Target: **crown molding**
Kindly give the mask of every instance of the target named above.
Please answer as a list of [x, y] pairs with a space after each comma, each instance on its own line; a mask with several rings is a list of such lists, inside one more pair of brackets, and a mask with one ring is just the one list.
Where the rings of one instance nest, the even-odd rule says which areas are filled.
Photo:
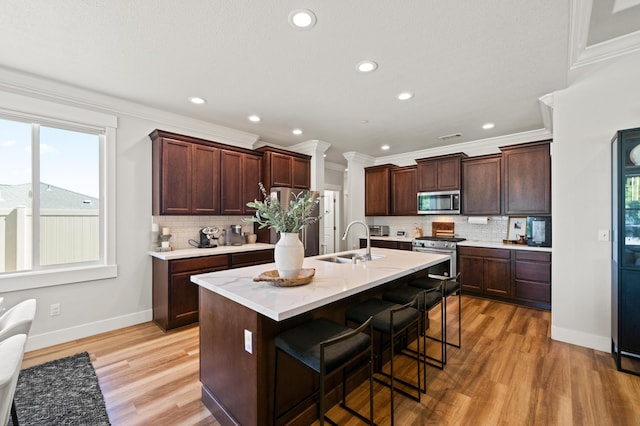
[[222, 126], [212, 123], [138, 104], [130, 101], [39, 77], [0, 66], [0, 90], [67, 105], [134, 117], [158, 123], [158, 126], [175, 126], [190, 132], [196, 133], [205, 138], [211, 138], [217, 141], [247, 148], [251, 148], [258, 139], [258, 135]]
[[401, 154], [375, 158], [375, 165], [386, 164], [391, 163], [399, 166], [416, 165], [415, 159], [432, 157], [463, 152], [470, 157], [489, 154], [500, 153], [500, 147], [525, 143], [548, 139], [552, 139], [553, 135], [548, 129], [540, 129], [536, 130], [491, 138], [438, 147], [409, 152]]
[[541, 110], [541, 113], [544, 127], [553, 133], [553, 115], [554, 101], [554, 97], [553, 93], [551, 93], [541, 97], [538, 99]]
[[318, 140], [308, 140], [291, 146], [287, 149], [297, 152], [313, 156], [323, 154], [331, 147], [331, 144], [324, 141]]
[[599, 62], [604, 61], [640, 50], [640, 31], [631, 33], [609, 40], [589, 46], [587, 46], [589, 26], [592, 12], [593, 0], [571, 0], [570, 7], [569, 70], [571, 70]]
[[350, 163], [352, 162], [357, 163], [367, 166], [376, 164], [376, 158], [360, 153], [353, 151], [349, 151], [351, 152], [346, 152], [342, 154], [345, 159]]

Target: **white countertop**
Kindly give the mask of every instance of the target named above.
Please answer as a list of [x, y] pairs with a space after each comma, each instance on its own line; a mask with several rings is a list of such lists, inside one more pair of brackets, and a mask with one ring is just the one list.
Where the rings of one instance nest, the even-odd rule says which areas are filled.
[[[311, 283], [295, 287], [278, 287], [266, 282], [254, 282], [253, 278], [266, 271], [275, 269], [274, 263], [196, 275], [190, 277], [193, 282], [276, 321], [287, 319], [413, 273], [450, 259], [450, 255], [444, 255], [378, 248], [372, 248], [372, 254], [384, 257], [355, 265], [327, 262], [318, 259], [335, 256], [335, 254], [304, 258], [303, 268], [316, 268], [315, 276]], [[364, 249], [341, 253], [365, 253]]]
[[269, 249], [273, 249], [276, 245], [263, 243], [257, 243], [253, 244], [246, 244], [238, 246], [221, 246], [213, 248], [203, 249], [197, 248], [181, 249], [163, 252], [150, 251], [149, 254], [154, 257], [165, 260], [170, 260], [206, 256], [211, 256], [215, 255], [245, 252]]
[[458, 247], [463, 246], [473, 247], [494, 248], [504, 249], [519, 250], [535, 251], [544, 252], [552, 252], [552, 247], [538, 247], [525, 245], [515, 244], [504, 244], [500, 242], [474, 241], [470, 240], [466, 240], [458, 243]]
[[[388, 236], [371, 236], [370, 239], [373, 240], [393, 241], [406, 242], [411, 242], [415, 239], [411, 237], [410, 237]], [[363, 236], [359, 237], [362, 239], [366, 239], [367, 238]]]

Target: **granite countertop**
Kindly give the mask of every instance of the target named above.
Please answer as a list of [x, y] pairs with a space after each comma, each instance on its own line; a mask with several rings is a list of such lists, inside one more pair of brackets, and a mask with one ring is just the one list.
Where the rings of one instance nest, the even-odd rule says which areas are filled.
[[537, 247], [525, 245], [515, 244], [504, 244], [501, 242], [475, 241], [473, 240], [466, 240], [458, 243], [458, 247], [462, 246], [473, 247], [497, 248], [501, 249], [522, 250], [531, 251], [548, 252], [552, 252], [552, 247]]
[[[338, 255], [333, 254], [304, 258], [303, 268], [315, 268], [315, 275], [311, 283], [294, 287], [278, 287], [266, 282], [254, 282], [253, 278], [266, 271], [275, 269], [274, 263], [202, 274], [192, 276], [191, 280], [202, 287], [214, 292], [276, 321], [284, 320], [386, 283], [450, 259], [450, 255], [424, 253], [378, 248], [374, 248], [371, 254], [383, 257], [359, 264], [326, 262], [319, 259]], [[337, 254], [356, 253], [364, 253], [364, 250], [353, 250]]]
[[245, 252], [269, 249], [273, 249], [276, 245], [263, 243], [256, 243], [254, 244], [246, 244], [238, 246], [219, 246], [214, 248], [202, 249], [196, 248], [180, 249], [163, 252], [150, 251], [148, 255], [164, 260], [170, 260], [188, 258], [207, 256], [212, 256], [222, 254], [238, 253]]

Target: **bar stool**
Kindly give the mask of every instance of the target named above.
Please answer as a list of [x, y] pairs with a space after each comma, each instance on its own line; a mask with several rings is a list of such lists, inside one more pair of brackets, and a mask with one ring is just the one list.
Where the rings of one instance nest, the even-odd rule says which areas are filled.
[[[277, 424], [278, 416], [276, 412], [277, 405], [278, 354], [281, 350], [319, 375], [319, 389], [306, 398], [300, 401], [301, 402], [318, 393], [318, 418], [321, 426], [325, 420], [334, 426], [337, 424], [325, 416], [324, 398], [325, 394], [325, 378], [338, 370], [342, 368], [342, 400], [341, 407], [362, 420], [373, 425], [373, 371], [372, 318], [367, 318], [357, 329], [352, 329], [323, 318], [315, 319], [283, 332], [276, 336], [275, 341], [276, 352], [275, 357], [275, 371], [274, 384], [273, 425]], [[369, 395], [370, 411], [369, 419], [346, 405], [346, 375], [345, 368], [363, 356], [369, 351]]]
[[[389, 381], [373, 377], [376, 381], [390, 388], [390, 412], [391, 424], [394, 425], [394, 390], [420, 403], [421, 388], [420, 359], [416, 357], [417, 363], [417, 386], [402, 379], [395, 377], [394, 370], [395, 347], [400, 337], [404, 337], [404, 333], [412, 326], [416, 326], [416, 340], [420, 333], [419, 327], [420, 317], [418, 310], [414, 307], [417, 302], [418, 295], [414, 300], [406, 304], [402, 305], [379, 299], [369, 299], [347, 309], [345, 316], [347, 323], [352, 322], [361, 324], [373, 316], [373, 329], [379, 333], [379, 351], [377, 356], [378, 364], [375, 371]], [[389, 335], [390, 349], [390, 373], [385, 373], [382, 368], [382, 364], [384, 345], [384, 335]], [[396, 387], [395, 381], [418, 392], [415, 396], [401, 388]]]
[[[445, 350], [444, 343], [440, 340], [427, 335], [427, 330], [429, 327], [429, 311], [442, 302], [440, 288], [424, 289], [407, 285], [403, 285], [383, 292], [382, 299], [399, 304], [403, 304], [410, 303], [418, 297], [417, 303], [413, 307], [418, 309], [421, 314], [421, 320], [420, 333], [422, 336], [422, 351], [420, 351], [420, 346], [418, 343], [418, 350], [413, 350], [407, 347], [403, 350], [410, 352], [414, 356], [420, 357], [423, 361], [425, 366], [430, 365], [440, 369], [444, 368], [444, 354]], [[439, 359], [427, 354], [426, 343], [427, 338], [437, 341], [441, 343], [441, 355]], [[423, 371], [424, 376], [422, 392], [426, 394], [426, 367]]]
[[[446, 364], [446, 345], [452, 346], [457, 348], [461, 348], [461, 287], [459, 282], [460, 272], [454, 277], [430, 274], [426, 277], [418, 278], [410, 281], [409, 286], [420, 288], [424, 290], [439, 288], [442, 299], [442, 312], [441, 316], [442, 326], [442, 341], [444, 346], [443, 359], [443, 364]], [[447, 336], [447, 297], [458, 293], [458, 344], [448, 341]], [[428, 337], [432, 340], [441, 341], [432, 337]]]

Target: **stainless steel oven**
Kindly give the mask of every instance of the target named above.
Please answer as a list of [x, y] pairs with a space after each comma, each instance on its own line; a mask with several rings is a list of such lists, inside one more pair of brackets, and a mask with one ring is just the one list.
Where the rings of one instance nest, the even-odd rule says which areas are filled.
[[413, 251], [425, 253], [444, 254], [452, 256], [448, 271], [444, 270], [440, 271], [430, 271], [430, 273], [437, 273], [450, 276], [455, 276], [457, 273], [457, 243], [466, 239], [462, 238], [454, 238], [432, 237], [426, 237], [415, 238], [412, 242]]

